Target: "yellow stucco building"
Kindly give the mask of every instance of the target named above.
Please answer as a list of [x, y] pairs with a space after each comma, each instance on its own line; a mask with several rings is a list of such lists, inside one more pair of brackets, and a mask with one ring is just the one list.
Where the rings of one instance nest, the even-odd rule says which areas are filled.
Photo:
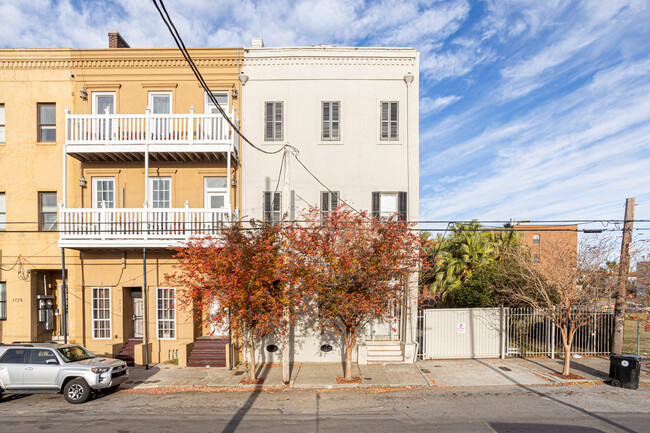
[[[230, 357], [226, 329], [208, 329], [190, 312], [176, 306], [176, 288], [165, 286], [164, 275], [173, 272], [173, 248], [195, 235], [216, 234], [220, 222], [238, 219], [241, 205], [240, 140], [197, 81], [177, 49], [86, 49], [0, 50], [0, 244], [2, 269], [0, 275], [0, 342], [63, 339], [62, 268], [66, 270], [68, 293], [67, 327], [69, 338], [97, 353], [134, 359], [136, 363], [178, 360], [179, 365], [225, 365]], [[236, 48], [201, 48], [189, 50], [211, 91], [234, 123], [240, 122], [240, 74], [244, 50]], [[113, 46], [128, 46], [113, 32], [110, 39]], [[214, 334], [224, 339], [198, 338]]]

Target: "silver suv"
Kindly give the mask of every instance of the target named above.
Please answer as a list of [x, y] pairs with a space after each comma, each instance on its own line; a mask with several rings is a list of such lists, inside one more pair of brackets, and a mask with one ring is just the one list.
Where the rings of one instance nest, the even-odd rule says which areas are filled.
[[80, 345], [49, 342], [50, 343], [33, 343], [0, 345], [0, 399], [3, 393], [24, 394], [61, 393], [69, 403], [77, 404], [85, 402], [93, 391], [117, 389], [120, 384], [128, 380], [129, 373], [126, 364], [121, 360], [97, 357]]

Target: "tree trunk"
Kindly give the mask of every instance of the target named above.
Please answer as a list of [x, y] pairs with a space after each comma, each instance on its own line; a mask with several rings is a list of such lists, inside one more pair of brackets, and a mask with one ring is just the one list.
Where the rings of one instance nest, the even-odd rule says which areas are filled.
[[345, 373], [344, 378], [348, 381], [352, 381], [351, 371], [352, 353], [356, 340], [356, 336], [354, 331], [348, 330], [345, 337], [346, 347], [346, 354]]
[[290, 383], [290, 370], [289, 347], [289, 338], [290, 334], [289, 315], [289, 308], [286, 306], [283, 312], [283, 317], [286, 328], [285, 333], [282, 339], [283, 348], [282, 357], [283, 382], [285, 385]]
[[564, 358], [564, 365], [562, 375], [566, 376], [570, 374], [570, 364], [572, 344], [573, 339], [575, 332], [575, 328], [571, 327], [568, 331], [568, 335], [565, 339], [565, 333], [563, 333]]
[[249, 372], [249, 376], [251, 380], [255, 380], [256, 379], [255, 356], [255, 349], [254, 344], [253, 333], [254, 332], [250, 331], [249, 336], [250, 358]]
[[563, 376], [567, 376], [570, 372], [570, 365], [571, 347], [567, 344], [563, 343], [564, 351], [564, 364], [562, 374]]

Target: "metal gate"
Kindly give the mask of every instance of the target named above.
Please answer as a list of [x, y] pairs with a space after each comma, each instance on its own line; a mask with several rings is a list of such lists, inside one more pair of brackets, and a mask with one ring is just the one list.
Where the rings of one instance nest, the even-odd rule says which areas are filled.
[[426, 359], [465, 358], [488, 358], [500, 356], [502, 342], [501, 334], [502, 323], [501, 310], [497, 308], [486, 308], [484, 309], [442, 309], [424, 310], [423, 314], [421, 339], [422, 357]]
[[[433, 309], [421, 311], [418, 317], [418, 326], [419, 358], [424, 359], [508, 357], [519, 356], [526, 357], [537, 356], [547, 356], [552, 358], [563, 355], [562, 342], [559, 329], [552, 324], [543, 311], [530, 308], [471, 308], [469, 309]], [[610, 339], [614, 324], [613, 312], [593, 312], [590, 317], [588, 324], [578, 329], [575, 335], [571, 353], [586, 356], [608, 355], [610, 351]]]

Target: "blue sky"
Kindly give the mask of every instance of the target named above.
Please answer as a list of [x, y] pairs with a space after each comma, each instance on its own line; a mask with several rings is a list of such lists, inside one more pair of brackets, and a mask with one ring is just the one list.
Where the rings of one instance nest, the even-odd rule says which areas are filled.
[[[506, 220], [510, 218], [534, 220], [622, 219], [625, 197], [637, 196], [636, 218], [650, 220], [650, 2], [645, 0], [567, 1], [556, 0], [434, 1], [384, 1], [332, 0], [325, 1], [167, 0], [166, 4], [188, 46], [249, 46], [252, 37], [262, 36], [267, 46], [330, 44], [341, 46], [415, 46], [421, 53], [420, 118], [420, 211], [422, 220]], [[118, 29], [133, 47], [174, 46], [151, 2], [144, 0], [88, 1], [0, 0], [0, 26], [3, 30], [2, 47], [107, 47], [107, 30]]]

